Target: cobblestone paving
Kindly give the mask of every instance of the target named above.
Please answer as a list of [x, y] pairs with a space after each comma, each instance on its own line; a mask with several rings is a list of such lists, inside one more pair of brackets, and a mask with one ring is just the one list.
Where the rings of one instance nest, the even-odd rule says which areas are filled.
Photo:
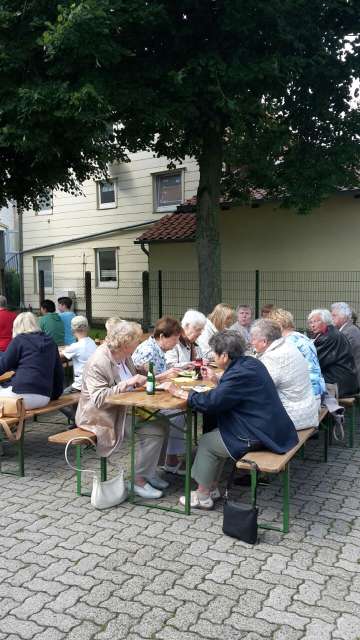
[[[360, 480], [359, 475], [360, 449], [350, 450], [340, 446], [332, 447], [327, 466], [318, 462], [320, 452], [318, 442], [308, 444], [306, 461], [295, 461], [292, 468], [292, 502], [291, 529], [288, 536], [260, 529], [260, 543], [252, 547], [223, 535], [221, 505], [213, 512], [186, 517], [128, 504], [103, 512], [93, 510], [87, 497], [75, 497], [74, 475], [65, 465], [62, 447], [47, 445], [47, 436], [60, 430], [60, 418], [56, 422], [30, 425], [26, 438], [26, 477], [22, 479], [4, 475], [0, 477], [1, 528], [0, 545], [0, 640], [121, 640], [155, 639], [174, 640], [222, 639], [323, 640], [360, 640]], [[276, 481], [260, 490], [261, 521], [278, 520], [281, 500], [280, 485]], [[7, 446], [3, 464], [14, 465], [13, 451]], [[176, 499], [181, 489], [174, 487], [170, 500]]]

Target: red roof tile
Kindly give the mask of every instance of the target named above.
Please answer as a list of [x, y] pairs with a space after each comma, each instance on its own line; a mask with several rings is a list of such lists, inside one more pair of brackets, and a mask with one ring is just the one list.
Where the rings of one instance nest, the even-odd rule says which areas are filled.
[[163, 217], [136, 239], [135, 243], [147, 242], [145, 243], [158, 242], [195, 241], [196, 218], [194, 213], [172, 213]]

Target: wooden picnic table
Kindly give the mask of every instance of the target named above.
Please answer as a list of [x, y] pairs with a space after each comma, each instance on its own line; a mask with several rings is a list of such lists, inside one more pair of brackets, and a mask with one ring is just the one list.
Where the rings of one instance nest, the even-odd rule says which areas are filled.
[[[186, 412], [186, 443], [185, 462], [186, 466], [185, 471], [185, 510], [173, 507], [164, 507], [160, 505], [146, 503], [136, 500], [136, 504], [142, 504], [148, 507], [161, 509], [174, 512], [183, 513], [190, 515], [191, 509], [190, 504], [192, 441], [192, 412], [191, 408], [187, 406], [186, 400], [176, 398], [166, 391], [162, 390], [158, 390], [152, 395], [147, 394], [143, 389], [137, 391], [125, 392], [110, 396], [107, 400], [110, 404], [120, 406], [131, 407], [132, 412], [131, 421], [131, 436], [130, 441], [131, 463], [130, 493], [129, 497], [130, 501], [135, 502], [134, 486], [135, 470], [135, 439], [136, 427], [141, 423], [142, 425], [163, 410], [171, 410], [178, 411], [173, 416]], [[139, 420], [136, 415], [136, 408], [141, 408], [148, 416]], [[158, 419], [165, 419], [165, 416], [158, 416]]]

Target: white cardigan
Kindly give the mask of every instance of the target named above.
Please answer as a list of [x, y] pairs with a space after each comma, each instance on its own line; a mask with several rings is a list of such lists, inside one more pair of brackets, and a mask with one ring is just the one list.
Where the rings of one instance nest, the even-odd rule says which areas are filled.
[[214, 354], [209, 345], [209, 341], [212, 336], [219, 332], [218, 331], [213, 323], [207, 318], [206, 323], [202, 332], [197, 340], [197, 343], [200, 348], [202, 357], [212, 360], [214, 359]]
[[282, 337], [272, 343], [265, 352], [257, 355], [258, 359], [266, 366], [276, 386], [280, 399], [284, 407], [294, 424], [296, 429], [300, 430], [307, 427], [318, 426], [318, 402], [315, 397], [313, 392], [306, 360], [297, 348]]

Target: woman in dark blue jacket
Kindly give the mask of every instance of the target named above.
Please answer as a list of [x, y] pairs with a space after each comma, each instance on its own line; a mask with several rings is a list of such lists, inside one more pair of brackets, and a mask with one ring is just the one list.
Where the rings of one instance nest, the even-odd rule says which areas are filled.
[[46, 406], [50, 400], [57, 399], [63, 392], [63, 369], [59, 355], [58, 348], [52, 338], [40, 330], [35, 316], [29, 311], [18, 315], [14, 322], [13, 329], [13, 338], [5, 352], [0, 355], [0, 376], [7, 371], [15, 371], [14, 375], [8, 383], [4, 383], [0, 388], [0, 396], [7, 396], [17, 394], [23, 397], [26, 410]]
[[[277, 453], [285, 453], [297, 444], [298, 438], [294, 425], [283, 407], [274, 384], [265, 366], [258, 360], [250, 356], [244, 356], [245, 343], [240, 335], [233, 331], [225, 331], [217, 334], [211, 338], [211, 346], [215, 354], [215, 364], [225, 371], [216, 387], [207, 393], [187, 392], [180, 389], [171, 383], [167, 383], [168, 390], [174, 395], [185, 399], [194, 410], [202, 412], [210, 412], [216, 415], [218, 427], [201, 438], [192, 469], [192, 476], [199, 484], [197, 491], [192, 492], [191, 503], [194, 508], [209, 509], [213, 508], [213, 499], [219, 496], [219, 490], [215, 488], [225, 460], [230, 457], [236, 461], [249, 451], [265, 448]], [[184, 505], [184, 496], [179, 500]]]

